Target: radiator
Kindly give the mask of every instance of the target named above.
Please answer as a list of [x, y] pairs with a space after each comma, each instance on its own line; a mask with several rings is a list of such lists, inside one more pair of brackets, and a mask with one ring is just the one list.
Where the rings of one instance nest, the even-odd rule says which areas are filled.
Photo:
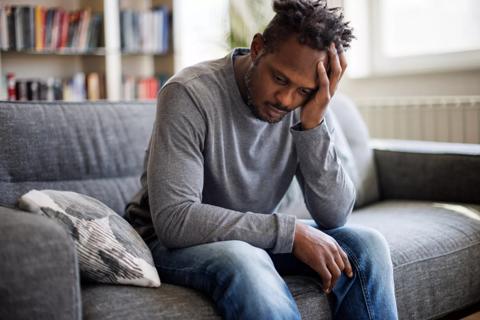
[[367, 124], [372, 138], [418, 140], [480, 144], [480, 96], [444, 96], [442, 97], [414, 97], [361, 99], [355, 100], [363, 117]]

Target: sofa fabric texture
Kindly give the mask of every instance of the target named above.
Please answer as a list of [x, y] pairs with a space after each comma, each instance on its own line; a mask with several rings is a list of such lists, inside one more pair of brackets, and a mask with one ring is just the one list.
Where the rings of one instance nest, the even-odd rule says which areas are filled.
[[142, 170], [143, 158], [151, 132], [155, 113], [154, 103], [69, 103], [62, 102], [40, 103], [18, 103], [0, 102], [0, 145], [3, 149], [0, 153], [0, 204], [13, 206], [19, 196], [33, 189], [48, 189], [73, 191], [94, 197], [104, 203], [118, 213], [123, 215], [125, 205], [139, 188], [139, 176]]
[[348, 148], [353, 157], [356, 175], [351, 177], [355, 185], [357, 193], [356, 198], [355, 208], [359, 208], [380, 199], [377, 173], [375, 169], [375, 161], [373, 151], [369, 145], [369, 136], [367, 127], [355, 105], [347, 96], [337, 93], [331, 101], [329, 107], [332, 111], [339, 126], [335, 129], [341, 131], [347, 142], [346, 146], [341, 147]]
[[392, 149], [377, 150], [375, 156], [378, 164], [377, 168], [380, 173], [380, 180], [383, 198], [429, 200], [471, 203], [478, 203], [480, 196], [480, 164], [478, 160], [480, 156], [480, 145], [470, 145], [462, 147], [464, 153], [460, 154], [453, 148], [451, 153], [447, 147], [441, 154], [433, 148], [430, 153], [428, 143], [421, 153], [399, 147]]
[[0, 206], [0, 319], [81, 319], [81, 307], [80, 278], [77, 258], [72, 240], [61, 226], [44, 217]]
[[394, 272], [398, 312], [401, 319], [428, 319], [442, 316], [452, 311], [478, 302], [480, 297], [480, 205], [466, 205], [425, 201], [390, 200], [379, 202], [354, 212], [348, 224], [367, 226], [376, 229], [384, 235], [390, 247]]
[[[82, 286], [83, 314], [85, 320], [96, 319], [114, 320], [119, 319], [139, 320], [148, 319], [221, 319], [208, 297], [201, 293], [190, 289], [163, 283], [160, 289], [139, 288], [123, 286], [101, 285], [88, 283]], [[285, 278], [286, 282], [296, 301], [303, 319], [331, 319], [328, 301], [322, 290], [321, 283], [308, 277], [290, 276]]]

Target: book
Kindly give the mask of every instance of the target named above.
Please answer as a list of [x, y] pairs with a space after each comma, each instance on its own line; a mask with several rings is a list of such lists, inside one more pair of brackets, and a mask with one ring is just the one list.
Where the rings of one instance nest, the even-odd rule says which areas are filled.
[[35, 9], [35, 49], [38, 51], [42, 51], [45, 47], [45, 11], [44, 7], [40, 6], [36, 6]]
[[55, 12], [56, 10], [52, 8], [46, 10], [45, 17], [45, 25], [44, 30], [45, 34], [44, 43], [44, 47], [45, 49], [49, 49], [51, 48], [52, 38], [52, 32]]
[[27, 100], [32, 101], [36, 101], [40, 100], [40, 85], [39, 87], [40, 81], [36, 79], [31, 79], [26, 81], [27, 91]]
[[81, 10], [81, 15], [79, 27], [78, 44], [77, 48], [82, 51], [85, 51], [87, 48], [87, 42], [90, 23], [91, 17], [91, 9]]
[[59, 40], [60, 36], [61, 22], [62, 10], [60, 9], [55, 9], [53, 15], [53, 19], [51, 31], [51, 37], [50, 41], [49, 50], [55, 50], [59, 48]]
[[8, 38], [9, 42], [8, 49], [12, 50], [16, 49], [16, 44], [15, 17], [15, 7], [9, 6], [5, 6], [5, 12], [7, 21], [8, 31]]
[[155, 100], [158, 92], [161, 87], [166, 81], [168, 79], [168, 75], [164, 74], [159, 74], [159, 75], [147, 77], [136, 77], [129, 75], [124, 75], [122, 78], [122, 98], [125, 100]]
[[89, 29], [88, 41], [88, 49], [90, 50], [99, 47], [99, 43], [100, 37], [99, 39], [100, 32], [98, 32], [102, 26], [102, 17], [100, 14], [96, 13], [92, 15], [92, 16]]
[[69, 23], [69, 15], [66, 11], [61, 11], [61, 24], [58, 48], [63, 49], [67, 47], [68, 43]]
[[79, 33], [81, 18], [81, 11], [75, 11], [70, 14], [70, 26], [69, 31], [71, 31], [69, 35], [68, 43], [68, 47], [73, 49], [78, 48], [79, 37]]
[[26, 101], [28, 100], [27, 89], [27, 81], [25, 80], [17, 80], [15, 84], [16, 96], [17, 101]]
[[71, 100], [74, 101], [82, 101], [86, 100], [85, 75], [83, 72], [79, 72], [75, 74], [71, 80], [71, 89], [72, 95]]
[[88, 100], [95, 101], [100, 99], [100, 78], [98, 73], [94, 72], [87, 75], [87, 96]]
[[124, 50], [124, 51], [128, 51], [133, 50], [134, 45], [133, 42], [134, 35], [133, 34], [133, 11], [129, 10], [125, 10], [124, 12], [123, 10], [124, 16], [124, 24], [122, 27], [123, 32], [124, 36], [124, 40], [125, 40], [122, 46]]
[[61, 80], [56, 78], [50, 77], [49, 77], [46, 82], [46, 92], [45, 96], [47, 101], [62, 100], [63, 100], [64, 96], [63, 91], [63, 85]]
[[7, 94], [8, 100], [13, 101], [17, 100], [16, 89], [16, 84], [15, 75], [12, 73], [8, 73], [7, 76]]
[[123, 88], [122, 93], [123, 91], [123, 100], [130, 101], [135, 100], [135, 78], [132, 76], [125, 76], [124, 75], [122, 84]]
[[122, 10], [120, 13], [121, 47], [124, 52], [142, 52], [162, 54], [168, 52], [169, 40], [169, 33], [170, 26], [168, 9], [164, 6], [158, 6], [146, 11]]
[[35, 21], [34, 8], [30, 6], [25, 6], [22, 11], [24, 28], [23, 30], [24, 34], [23, 33], [24, 45], [24, 49], [31, 50], [35, 49]]
[[14, 48], [17, 50], [23, 50], [24, 48], [23, 33], [23, 24], [22, 11], [22, 7], [18, 6], [18, 7], [13, 6], [15, 7], [12, 7], [12, 11], [14, 15], [14, 20], [15, 44]]
[[45, 80], [39, 80], [39, 100], [41, 101], [43, 101], [47, 100], [47, 84]]
[[4, 6], [0, 7], [0, 48], [3, 50], [8, 50], [10, 42], [9, 38], [8, 27], [8, 22], [7, 11], [10, 10], [7, 6]]

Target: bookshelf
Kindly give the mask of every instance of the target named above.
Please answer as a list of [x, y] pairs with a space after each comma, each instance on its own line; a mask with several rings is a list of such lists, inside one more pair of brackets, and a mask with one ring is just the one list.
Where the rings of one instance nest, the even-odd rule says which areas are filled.
[[[76, 75], [81, 74], [86, 78], [93, 73], [99, 75], [96, 81], [100, 83], [98, 91], [104, 94], [100, 97], [112, 101], [153, 98], [155, 92], [159, 87], [158, 78], [164, 80], [174, 72], [173, 30], [172, 26], [173, 12], [173, 0], [104, 0], [100, 1], [90, 0], [6, 0], [0, 6], [41, 6], [46, 9], [59, 8], [67, 12], [73, 12], [88, 9], [93, 13], [98, 13], [102, 21], [100, 25], [98, 44], [95, 48], [74, 49], [70, 48], [46, 49], [32, 48], [20, 50], [4, 49], [0, 50], [0, 68], [1, 80], [0, 100], [8, 99], [6, 74], [14, 74], [16, 79], [39, 79], [45, 82], [47, 78], [70, 79]], [[149, 42], [145, 45], [135, 45], [133, 50], [121, 45], [125, 43], [125, 22], [121, 21], [125, 11], [141, 20], [145, 15], [150, 24], [146, 25], [139, 23], [143, 28], [143, 33], [132, 33], [135, 41], [138, 36], [143, 36], [142, 43]], [[151, 32], [152, 26], [158, 27], [168, 24], [168, 34], [163, 34], [168, 40], [159, 45], [160, 33]], [[157, 34], [157, 41], [147, 38]], [[144, 93], [149, 92], [149, 97]], [[78, 96], [72, 99], [77, 100]]]

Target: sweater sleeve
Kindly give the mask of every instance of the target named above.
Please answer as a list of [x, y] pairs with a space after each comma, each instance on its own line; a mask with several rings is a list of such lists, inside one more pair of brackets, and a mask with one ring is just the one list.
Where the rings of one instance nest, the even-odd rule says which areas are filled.
[[286, 215], [240, 212], [202, 203], [202, 193], [204, 181], [204, 161], [202, 152], [206, 135], [208, 131], [205, 116], [183, 85], [176, 83], [169, 83], [161, 91], [158, 98], [156, 119], [148, 154], [147, 177], [150, 211], [156, 234], [167, 248], [178, 248], [218, 241], [231, 240], [241, 240], [259, 248], [270, 249], [275, 253], [291, 252], [295, 225], [295, 217]]
[[336, 152], [332, 135], [328, 127], [329, 123], [324, 120], [316, 127], [308, 130], [302, 130], [300, 123], [291, 128], [292, 133], [299, 160], [299, 168], [296, 175], [304, 194], [305, 202], [306, 206], [312, 217], [320, 228], [325, 229], [329, 229], [342, 226], [346, 223], [347, 219], [353, 208], [355, 200], [355, 188], [351, 180], [342, 165]]

